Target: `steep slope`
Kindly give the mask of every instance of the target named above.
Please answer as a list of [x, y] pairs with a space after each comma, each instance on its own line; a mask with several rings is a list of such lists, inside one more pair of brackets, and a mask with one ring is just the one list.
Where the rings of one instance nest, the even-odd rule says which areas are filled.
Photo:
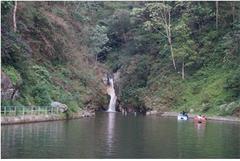
[[[95, 108], [107, 105], [106, 88], [102, 81], [102, 77], [107, 73], [107, 69], [103, 65], [96, 63], [94, 58], [89, 53], [88, 49], [83, 39], [86, 36], [82, 30], [85, 26], [79, 22], [75, 21], [70, 15], [70, 11], [58, 4], [30, 2], [19, 2], [17, 13], [17, 33], [12, 32], [11, 17], [11, 12], [6, 13], [2, 18], [2, 40], [3, 44], [2, 53], [2, 70], [13, 80], [16, 75], [20, 75], [22, 82], [19, 81], [19, 97], [15, 100], [2, 100], [2, 105], [47, 105], [52, 101], [57, 101], [65, 103], [69, 106], [72, 111], [76, 111], [80, 108]], [[52, 12], [56, 10], [64, 14], [60, 15]], [[10, 69], [14, 69], [15, 73], [13, 73]]]

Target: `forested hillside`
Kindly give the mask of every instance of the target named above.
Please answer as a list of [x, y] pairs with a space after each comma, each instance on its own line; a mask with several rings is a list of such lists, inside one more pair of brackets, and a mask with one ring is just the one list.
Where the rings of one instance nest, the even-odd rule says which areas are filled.
[[[70, 111], [75, 112], [79, 109], [88, 108], [95, 108], [99, 106], [104, 106], [107, 102], [106, 93], [102, 83], [102, 76], [107, 70], [100, 64], [95, 61], [95, 57], [91, 56], [90, 51], [87, 45], [88, 38], [84, 31], [88, 31], [89, 24], [83, 25], [83, 23], [77, 20], [77, 12], [71, 9], [76, 5], [70, 3], [67, 7], [61, 2], [17, 2], [16, 23], [17, 28], [15, 33], [13, 29], [12, 12], [15, 3], [9, 2], [2, 2], [2, 72], [10, 78], [11, 83], [18, 92], [15, 99], [9, 98], [6, 91], [6, 99], [2, 99], [2, 105], [18, 105], [16, 106], [27, 105], [47, 106], [53, 101], [64, 103], [70, 108]], [[2, 79], [2, 83], [6, 80]]]
[[[205, 113], [217, 115], [240, 115], [240, 6], [240, 2], [169, 2], [105, 2], [18, 2], [16, 6], [14, 2], [1, 2], [1, 44], [2, 72], [9, 78], [12, 85], [19, 92], [13, 97], [2, 99], [2, 105], [47, 105], [53, 100], [62, 102], [68, 105], [73, 112], [81, 108], [91, 108], [107, 107], [108, 99], [102, 80], [104, 74], [120, 71], [120, 79], [117, 84], [118, 90], [117, 94], [119, 104], [123, 107], [140, 111], [153, 110], [166, 111], [176, 111], [183, 110], [195, 113]], [[14, 31], [13, 14], [15, 5], [17, 8], [16, 13], [16, 31]]]

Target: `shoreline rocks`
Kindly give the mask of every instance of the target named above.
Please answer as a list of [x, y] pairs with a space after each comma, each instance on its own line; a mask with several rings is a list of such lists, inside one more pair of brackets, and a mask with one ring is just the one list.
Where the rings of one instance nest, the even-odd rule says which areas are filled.
[[152, 111], [148, 111], [147, 110], [146, 115], [155, 115], [161, 113], [155, 110]]

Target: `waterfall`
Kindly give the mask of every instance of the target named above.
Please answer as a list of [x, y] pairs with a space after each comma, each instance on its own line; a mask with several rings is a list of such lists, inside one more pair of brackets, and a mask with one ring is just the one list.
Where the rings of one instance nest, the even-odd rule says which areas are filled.
[[114, 84], [113, 78], [109, 78], [109, 84], [110, 84], [107, 88], [107, 92], [110, 97], [111, 97], [110, 99], [109, 106], [107, 111], [110, 112], [116, 112], [116, 109], [115, 109], [117, 97], [115, 93]]

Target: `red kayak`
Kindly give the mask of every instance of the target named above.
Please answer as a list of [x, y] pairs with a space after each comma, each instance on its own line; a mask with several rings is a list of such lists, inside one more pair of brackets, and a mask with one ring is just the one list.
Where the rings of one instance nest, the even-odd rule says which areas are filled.
[[204, 116], [198, 115], [194, 117], [194, 121], [200, 123], [206, 123], [206, 119], [207, 121], [206, 116], [202, 115]]

